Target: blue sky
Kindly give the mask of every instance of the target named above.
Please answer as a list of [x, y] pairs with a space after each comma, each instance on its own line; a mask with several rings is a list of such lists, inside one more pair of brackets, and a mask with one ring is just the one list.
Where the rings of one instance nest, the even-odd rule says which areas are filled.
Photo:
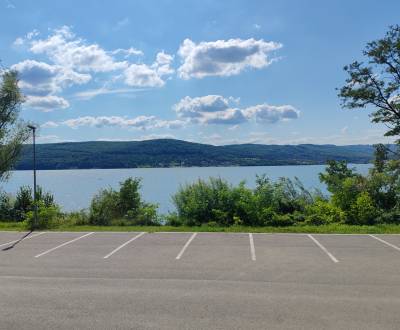
[[383, 137], [384, 127], [370, 123], [368, 110], [342, 110], [335, 89], [343, 84], [345, 77], [342, 67], [356, 59], [361, 59], [361, 52], [367, 42], [383, 36], [389, 25], [399, 23], [400, 2], [387, 0], [382, 2], [366, 0], [330, 1], [207, 1], [150, 1], [73, 1], [32, 1], [0, 0], [0, 56], [3, 66], [20, 71], [20, 85], [27, 98], [21, 112], [22, 117], [41, 125], [39, 142], [103, 140], [139, 140], [155, 138], [174, 138], [203, 143], [220, 144], [244, 143], [293, 144], [304, 143], [361, 144], [391, 141]]

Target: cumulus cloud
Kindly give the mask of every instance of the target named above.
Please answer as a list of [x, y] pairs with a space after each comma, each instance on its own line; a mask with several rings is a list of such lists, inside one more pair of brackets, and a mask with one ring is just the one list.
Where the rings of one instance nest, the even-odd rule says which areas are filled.
[[141, 87], [160, 87], [165, 84], [163, 80], [157, 73], [157, 72], [150, 67], [145, 64], [131, 64], [124, 72], [125, 79], [125, 83], [130, 86]]
[[205, 96], [192, 98], [188, 96], [182, 99], [173, 107], [179, 117], [183, 117], [194, 118], [201, 117], [202, 113], [207, 112], [212, 112], [223, 111], [229, 108], [229, 100], [219, 95], [209, 95]]
[[228, 110], [209, 113], [203, 113], [203, 117], [198, 121], [203, 124], [218, 124], [235, 125], [243, 123], [247, 121], [247, 120], [242, 111], [243, 110], [237, 109], [226, 109]]
[[169, 128], [174, 129], [182, 127], [184, 124], [184, 122], [175, 120], [171, 121], [158, 119], [157, 117], [153, 116], [140, 116], [132, 118], [123, 117], [117, 116], [100, 116], [96, 117], [90, 116], [83, 116], [85, 117], [80, 117], [63, 121], [59, 124], [67, 126], [74, 129], [80, 127], [84, 126], [93, 127], [110, 127], [133, 128], [143, 130], [157, 128]]
[[51, 65], [46, 63], [33, 60], [25, 60], [12, 66], [11, 69], [18, 71], [20, 80], [20, 86], [25, 94], [30, 95], [39, 95], [43, 96], [61, 91], [63, 87], [71, 86], [75, 84], [83, 84], [88, 82], [92, 77], [88, 74], [82, 74], [74, 71], [69, 68], [65, 68], [57, 65]]
[[262, 104], [246, 108], [243, 112], [246, 117], [250, 119], [253, 118], [259, 123], [275, 123], [279, 121], [284, 121], [298, 118], [300, 113], [297, 109], [290, 105], [274, 106], [266, 104]]
[[37, 109], [45, 112], [49, 112], [54, 110], [57, 109], [64, 109], [69, 107], [69, 102], [65, 99], [61, 97], [53, 95], [49, 95], [45, 96], [27, 96], [25, 102], [25, 104], [29, 107]]
[[171, 75], [174, 71], [171, 66], [173, 60], [173, 56], [163, 52], [159, 52], [156, 57], [156, 61], [152, 65], [142, 64], [132, 64], [124, 70], [125, 83], [130, 86], [139, 87], [160, 87], [164, 86], [165, 82], [162, 76]]
[[192, 98], [187, 96], [174, 105], [173, 108], [179, 117], [187, 120], [193, 123], [208, 124], [222, 124], [237, 125], [252, 120], [258, 123], [274, 123], [278, 121], [283, 121], [293, 119], [297, 119], [300, 113], [297, 109], [290, 105], [274, 106], [266, 104], [262, 104], [242, 109], [232, 106], [238, 104], [239, 100], [231, 97], [227, 98], [219, 95], [208, 95], [206, 96]]
[[[107, 51], [95, 43], [89, 43], [82, 39], [75, 36], [70, 27], [64, 26], [54, 30], [46, 37], [40, 39], [38, 30], [33, 30], [21, 38], [17, 38], [13, 45], [26, 45], [32, 53], [47, 56], [50, 63], [29, 59], [13, 65], [11, 69], [18, 70], [20, 77], [20, 85], [25, 95], [32, 98], [25, 105], [34, 105], [39, 104], [39, 99], [31, 97], [42, 96], [41, 103], [55, 104], [58, 100], [58, 107], [64, 108], [68, 104], [66, 100], [56, 94], [62, 93], [65, 88], [89, 82], [97, 73], [111, 72], [111, 76], [107, 87], [96, 88], [75, 94], [78, 99], [90, 99], [98, 95], [107, 94], [127, 94], [137, 90], [126, 88], [112, 88], [108, 86], [122, 78], [127, 86], [142, 87], [160, 87], [164, 85], [166, 76], [171, 75], [174, 71], [171, 66], [174, 57], [162, 51], [156, 55], [156, 60], [151, 64], [131, 64], [127, 60], [119, 61], [113, 56], [123, 55], [125, 59], [132, 55], [141, 56], [143, 52], [132, 47], [126, 49], [120, 48], [111, 51]], [[46, 107], [36, 107], [43, 110]]]
[[114, 60], [114, 58], [107, 53], [108, 52], [96, 44], [87, 44], [83, 39], [77, 38], [68, 26], [64, 26], [55, 30], [54, 30], [52, 34], [45, 39], [33, 39], [30, 43], [30, 50], [36, 54], [46, 54], [55, 64], [76, 70], [86, 72], [107, 72], [125, 68], [129, 65], [126, 61], [119, 62]]
[[178, 70], [179, 76], [184, 79], [197, 78], [202, 78], [208, 76], [229, 76], [238, 74], [248, 68], [252, 68], [259, 69], [267, 66], [272, 63], [273, 59], [269, 55], [274, 51], [280, 49], [282, 44], [274, 42], [268, 42], [251, 38], [246, 40], [240, 39], [219, 40], [212, 42], [201, 42], [197, 44], [189, 39], [185, 39], [179, 49], [178, 53], [182, 60], [182, 64]]

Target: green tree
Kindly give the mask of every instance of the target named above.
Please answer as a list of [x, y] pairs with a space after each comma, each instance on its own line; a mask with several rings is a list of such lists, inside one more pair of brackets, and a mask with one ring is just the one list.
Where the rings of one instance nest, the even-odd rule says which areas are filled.
[[320, 173], [319, 176], [321, 182], [326, 184], [329, 192], [333, 194], [337, 192], [342, 189], [344, 179], [356, 176], [353, 170], [348, 168], [346, 161], [327, 161], [327, 167], [324, 173]]
[[374, 154], [374, 172], [378, 173], [382, 173], [384, 170], [386, 161], [388, 160], [388, 151], [386, 147], [382, 144], [376, 144], [378, 145], [374, 145], [375, 149]]
[[374, 111], [371, 116], [373, 122], [385, 124], [389, 129], [384, 135], [397, 137], [397, 141], [399, 144], [400, 124], [400, 25], [390, 26], [389, 30], [384, 38], [368, 43], [363, 53], [366, 59], [366, 63], [356, 61], [351, 64], [344, 67], [344, 69], [348, 74], [345, 85], [339, 90], [339, 97], [341, 98], [343, 107], [350, 109], [372, 107]]
[[349, 216], [347, 221], [351, 224], [362, 225], [371, 225], [375, 223], [378, 215], [378, 211], [375, 206], [373, 201], [368, 192], [364, 191], [365, 192], [360, 193], [356, 199], [354, 203], [352, 203], [350, 211], [348, 212]]
[[129, 178], [120, 184], [119, 198], [120, 210], [122, 215], [126, 214], [129, 211], [131, 211], [132, 215], [136, 215], [140, 208], [141, 204], [141, 198], [139, 190], [141, 189], [141, 178]]
[[158, 206], [154, 204], [146, 203], [141, 199], [140, 191], [141, 185], [140, 186], [141, 178], [129, 178], [120, 183], [120, 187], [119, 191], [112, 189], [112, 188], [100, 190], [92, 199], [89, 211], [89, 220], [91, 224], [102, 225], [109, 225], [116, 221], [120, 223], [135, 225], [158, 225], [157, 208]]
[[13, 71], [6, 71], [1, 74], [0, 89], [0, 181], [7, 179], [9, 171], [15, 163], [21, 151], [22, 145], [29, 137], [29, 133], [26, 127], [18, 118], [20, 106], [23, 101], [23, 98], [18, 87], [17, 73]]

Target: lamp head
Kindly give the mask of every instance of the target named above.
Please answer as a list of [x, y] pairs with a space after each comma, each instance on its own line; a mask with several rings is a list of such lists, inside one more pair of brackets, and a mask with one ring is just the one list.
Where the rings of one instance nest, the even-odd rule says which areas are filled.
[[27, 125], [28, 128], [32, 130], [36, 130], [36, 127], [32, 125]]

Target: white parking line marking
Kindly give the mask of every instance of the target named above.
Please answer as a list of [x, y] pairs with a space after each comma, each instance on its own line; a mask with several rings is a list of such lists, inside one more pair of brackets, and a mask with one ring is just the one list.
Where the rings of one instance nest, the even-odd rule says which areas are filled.
[[182, 249], [177, 256], [176, 259], [177, 260], [181, 259], [182, 256], [185, 251], [193, 240], [197, 235], [197, 233], [193, 233]]
[[51, 252], [62, 247], [72, 243], [78, 240], [88, 236], [94, 234], [94, 232], [89, 232], [91, 233], [88, 233], [72, 240], [66, 242], [62, 244], [48, 250], [35, 256], [35, 258], [38, 258]]
[[384, 240], [380, 238], [373, 235], [368, 235], [371, 237], [383, 243], [384, 244], [385, 244], [399, 251], [400, 251], [400, 247], [399, 247]]
[[121, 249], [133, 241], [137, 239], [145, 234], [145, 232], [141, 232], [141, 233], [129, 240], [121, 245], [105, 256], [102, 258], [106, 259], [108, 258]]
[[252, 233], [249, 233], [250, 247], [251, 253], [251, 257], [252, 261], [256, 261], [256, 257], [255, 250], [254, 242]]
[[306, 235], [323, 251], [328, 255], [333, 262], [337, 263], [339, 262], [324, 246], [310, 234]]
[[45, 233], [46, 232], [41, 232], [35, 235], [25, 237], [22, 239], [20, 239], [1, 244], [0, 247], [7, 246], [5, 245], [10, 245], [16, 243], [20, 241], [22, 241], [32, 238], [39, 236]]

